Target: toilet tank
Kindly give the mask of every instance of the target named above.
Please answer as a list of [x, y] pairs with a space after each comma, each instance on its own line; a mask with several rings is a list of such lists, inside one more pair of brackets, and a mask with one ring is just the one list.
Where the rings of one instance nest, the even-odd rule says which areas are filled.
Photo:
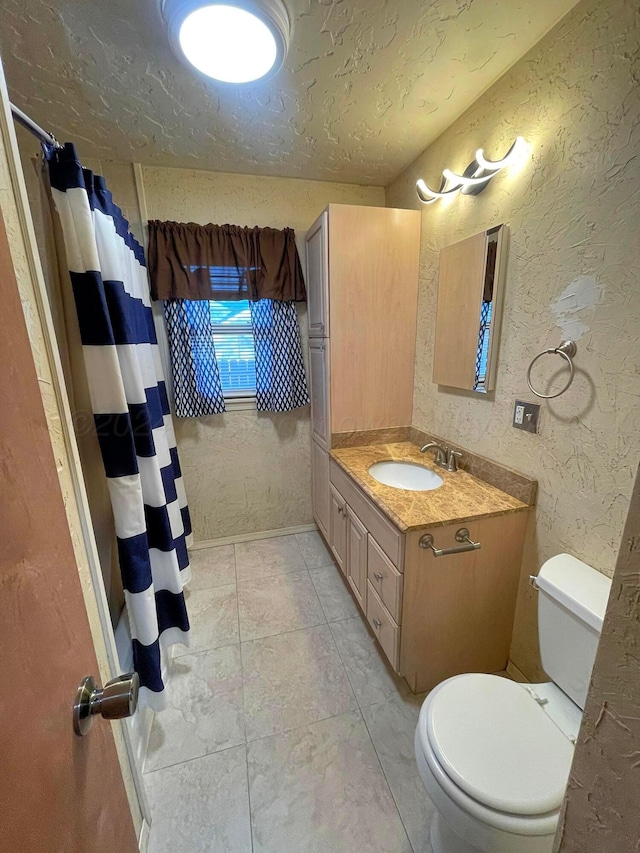
[[544, 563], [537, 577], [537, 586], [539, 591], [538, 608], [538, 620], [540, 651], [543, 668], [552, 681], [583, 710], [612, 581], [586, 564], [567, 554], [559, 554]]

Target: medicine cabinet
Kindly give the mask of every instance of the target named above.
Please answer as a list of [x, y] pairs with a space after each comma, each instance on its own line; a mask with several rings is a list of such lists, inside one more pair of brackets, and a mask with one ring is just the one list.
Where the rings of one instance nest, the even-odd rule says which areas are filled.
[[504, 225], [500, 225], [442, 249], [440, 253], [433, 378], [437, 384], [479, 393], [486, 393], [493, 390], [495, 383], [506, 270], [508, 228]]

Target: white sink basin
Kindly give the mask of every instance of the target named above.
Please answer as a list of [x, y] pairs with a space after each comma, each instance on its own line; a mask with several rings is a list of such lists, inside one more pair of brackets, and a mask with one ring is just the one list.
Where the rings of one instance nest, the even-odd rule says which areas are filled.
[[404, 490], [427, 491], [436, 489], [442, 485], [443, 479], [433, 471], [415, 463], [409, 462], [384, 461], [373, 464], [367, 472], [380, 483]]

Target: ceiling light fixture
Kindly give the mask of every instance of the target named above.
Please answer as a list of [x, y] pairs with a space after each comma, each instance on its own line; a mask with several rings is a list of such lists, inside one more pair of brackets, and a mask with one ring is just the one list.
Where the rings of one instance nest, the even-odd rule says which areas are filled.
[[478, 149], [473, 160], [461, 176], [448, 169], [444, 169], [442, 182], [438, 191], [430, 189], [422, 179], [417, 180], [416, 189], [419, 199], [425, 204], [431, 204], [439, 199], [448, 197], [458, 192], [475, 195], [483, 191], [493, 177], [504, 168], [515, 163], [521, 156], [526, 146], [525, 140], [518, 136], [503, 158], [495, 161], [488, 160], [485, 156], [483, 149]]
[[245, 83], [273, 76], [283, 64], [288, 47], [290, 26], [287, 11], [281, 0], [227, 0], [221, 3], [214, 0], [162, 0], [162, 13], [168, 25], [170, 41], [174, 51], [181, 60], [207, 77], [226, 83]]

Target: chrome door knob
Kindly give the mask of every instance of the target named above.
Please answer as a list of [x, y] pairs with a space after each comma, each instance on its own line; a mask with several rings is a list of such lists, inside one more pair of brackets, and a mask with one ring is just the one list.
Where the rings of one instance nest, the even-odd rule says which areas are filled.
[[85, 736], [90, 729], [95, 715], [99, 714], [105, 719], [120, 719], [134, 715], [137, 708], [139, 689], [139, 676], [135, 671], [118, 677], [109, 681], [103, 688], [99, 687], [92, 676], [85, 677], [78, 688], [73, 707], [73, 725], [75, 734], [79, 736]]

